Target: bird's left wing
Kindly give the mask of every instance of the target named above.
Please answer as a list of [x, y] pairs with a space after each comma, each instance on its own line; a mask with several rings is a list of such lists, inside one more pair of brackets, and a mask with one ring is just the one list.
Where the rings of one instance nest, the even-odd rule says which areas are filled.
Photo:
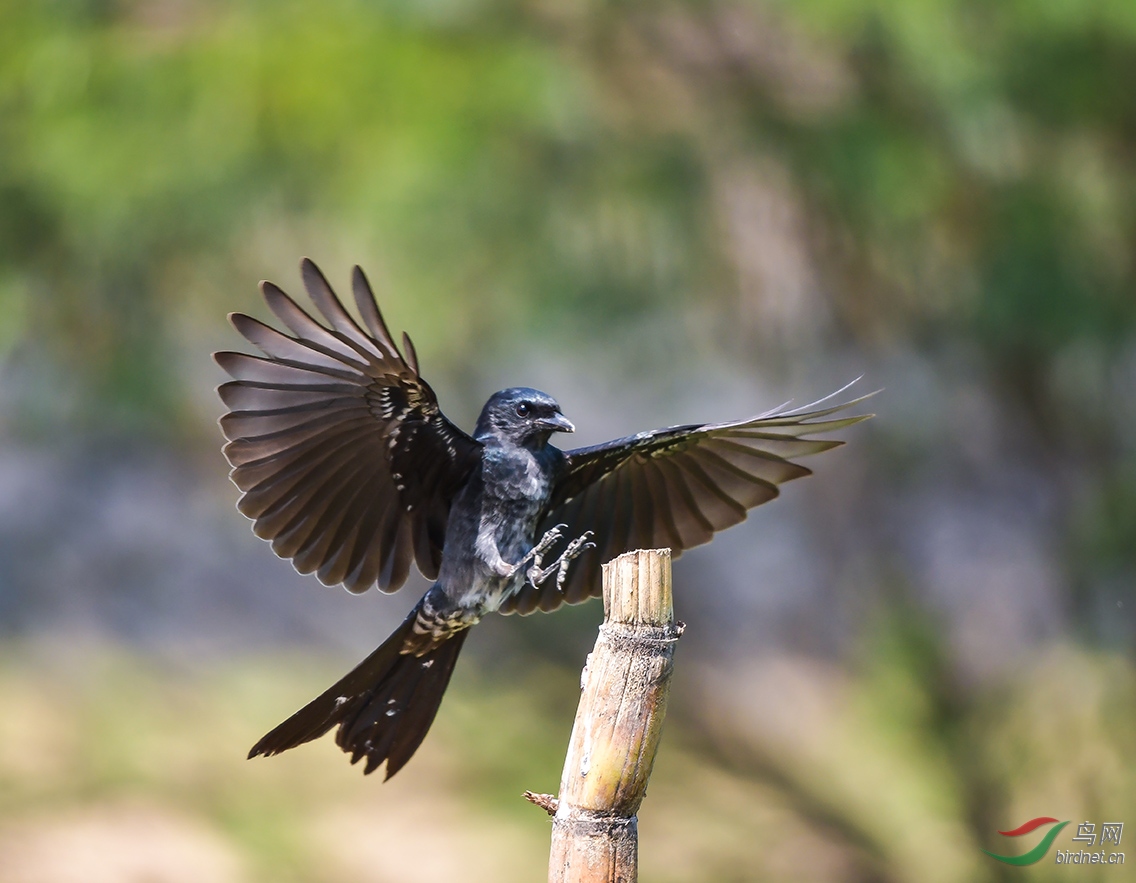
[[566, 452], [566, 468], [554, 489], [549, 508], [536, 535], [558, 523], [569, 525], [564, 535], [571, 538], [591, 529], [596, 546], [571, 563], [562, 592], [551, 578], [539, 589], [529, 585], [506, 601], [500, 612], [550, 611], [565, 603], [578, 603], [601, 593], [600, 564], [636, 548], [670, 547], [676, 557], [683, 550], [709, 541], [714, 533], [744, 520], [749, 509], [775, 498], [781, 483], [810, 474], [811, 470], [789, 459], [829, 450], [844, 443], [837, 440], [811, 438], [861, 422], [873, 415], [831, 416], [863, 401], [867, 396], [821, 409], [814, 408], [842, 391], [801, 409], [780, 408], [742, 422], [678, 426], [639, 434], [598, 445]]
[[302, 573], [314, 572], [326, 585], [342, 584], [358, 593], [377, 583], [385, 591], [396, 591], [406, 580], [412, 560], [427, 578], [437, 577], [449, 510], [455, 493], [475, 462], [482, 446], [442, 415], [433, 391], [419, 375], [414, 347], [404, 333], [401, 353], [390, 335], [361, 269], [355, 268], [352, 288], [366, 331], [348, 314], [314, 263], [305, 258], [301, 268], [305, 287], [328, 327], [316, 321], [273, 283], [261, 283], [267, 306], [295, 336], [285, 335], [243, 313], [229, 317], [238, 331], [265, 354], [265, 359], [231, 351], [214, 354], [217, 361], [234, 379], [217, 390], [230, 411], [221, 420], [232, 479], [243, 493], [237, 508], [254, 521], [254, 531]]

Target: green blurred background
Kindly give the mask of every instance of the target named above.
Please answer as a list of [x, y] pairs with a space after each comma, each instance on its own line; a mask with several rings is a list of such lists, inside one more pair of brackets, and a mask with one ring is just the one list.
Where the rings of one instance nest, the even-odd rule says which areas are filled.
[[414, 601], [420, 582], [396, 597], [352, 597], [297, 576], [249, 533], [221, 456], [212, 350], [238, 345], [223, 316], [237, 309], [263, 316], [255, 282], [266, 277], [298, 290], [297, 259], [310, 254], [340, 287], [357, 261], [370, 272], [391, 325], [409, 330], [446, 411], [467, 428], [492, 390], [525, 383], [554, 393], [586, 443], [667, 423], [733, 418], [820, 395], [863, 373], [879, 418], [845, 433], [850, 445], [813, 462], [818, 474], [676, 565], [676, 612], [686, 623], [665, 739], [640, 824], [643, 878], [661, 881], [952, 881], [1129, 879], [1122, 868], [1004, 867], [981, 853], [1026, 850], [996, 833], [1040, 815], [1093, 823], [1136, 821], [1136, 7], [1130, 0], [686, 2], [255, 0], [0, 0], [0, 882], [542, 880], [550, 825], [519, 793], [555, 790], [598, 603], [544, 617], [494, 619], [473, 636], [435, 728], [416, 760], [390, 784], [366, 778], [323, 742], [265, 762], [242, 759], [251, 742], [369, 651]]

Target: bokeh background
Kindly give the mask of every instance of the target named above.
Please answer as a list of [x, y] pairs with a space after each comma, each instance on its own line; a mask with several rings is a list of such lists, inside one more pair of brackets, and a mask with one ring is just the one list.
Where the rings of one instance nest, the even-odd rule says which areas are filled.
[[[606, 3], [564, 0], [117, 0], [0, 0], [0, 880], [7, 882], [543, 880], [550, 824], [519, 792], [556, 790], [582, 663], [602, 614], [597, 602], [547, 617], [495, 618], [473, 634], [431, 737], [410, 766], [388, 784], [360, 775], [330, 743], [246, 763], [247, 746], [368, 652], [413, 603], [421, 586], [358, 598], [298, 576], [249, 533], [221, 456], [212, 350], [238, 346], [227, 311], [265, 315], [255, 285], [264, 277], [298, 291], [298, 257], [310, 254], [340, 287], [357, 261], [378, 284], [388, 321], [409, 330], [447, 413], [468, 428], [489, 392], [518, 383], [550, 390], [577, 425], [580, 444], [674, 422], [738, 418], [793, 398], [807, 402], [862, 374], [878, 418], [844, 433], [850, 444], [812, 462], [818, 473], [675, 566], [677, 615], [686, 621], [666, 735], [640, 825], [643, 878], [658, 881], [997, 881], [1023, 874], [982, 854], [1026, 849], [996, 834], [1035, 816], [1128, 824], [1123, 849], [1136, 834], [1136, 4], [1126, 0], [978, 3], [965, 0], [723, 0]], [[1049, 857], [1030, 879], [1122, 880], [1126, 871], [1056, 868]]]

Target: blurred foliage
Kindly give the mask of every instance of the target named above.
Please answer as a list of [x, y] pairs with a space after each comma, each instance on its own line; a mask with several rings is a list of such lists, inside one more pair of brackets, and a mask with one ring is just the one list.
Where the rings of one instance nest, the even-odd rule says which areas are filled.
[[[712, 756], [735, 776], [749, 775], [770, 789], [816, 832], [843, 849], [846, 867], [821, 879], [1011, 881], [1023, 872], [985, 858], [981, 848], [1010, 855], [1023, 851], [995, 833], [1041, 814], [1079, 821], [1128, 816], [1136, 811], [1135, 718], [1136, 674], [1129, 660], [1056, 646], [1037, 656], [1003, 684], [980, 687], [958, 683], [937, 636], [919, 624], [922, 617], [891, 613], [866, 633], [860, 662], [853, 674], [798, 657], [740, 667], [726, 684], [713, 684], [707, 710], [719, 710], [698, 730], [700, 757]], [[1028, 872], [1039, 879], [1068, 879], [1069, 869], [1055, 865], [1052, 854]], [[1077, 879], [1113, 879], [1116, 868], [1077, 869]], [[1054, 848], [1075, 849], [1071, 832], [1059, 838]], [[764, 869], [742, 879], [781, 879]], [[749, 698], [750, 709], [735, 702], [739, 697]]]
[[[981, 533], [1010, 519], [1051, 555], [1065, 615], [1091, 643], [1130, 647], [1136, 551], [1136, 409], [1136, 5], [1129, 0], [983, 4], [967, 0], [691, 0], [572, 3], [565, 0], [41, 0], [0, 0], [0, 420], [67, 439], [101, 431], [217, 441], [200, 404], [211, 381], [204, 353], [236, 342], [221, 321], [227, 309], [260, 312], [253, 281], [266, 276], [295, 289], [297, 257], [310, 253], [341, 285], [352, 262], [367, 267], [392, 325], [411, 329], [430, 375], [464, 382], [500, 353], [627, 343], [627, 328], [668, 326], [662, 356], [715, 353], [765, 372], [854, 352], [857, 370], [901, 352], [924, 374], [882, 399], [860, 478], [814, 499], [816, 523], [851, 572], [862, 555], [866, 576], [833, 571], [833, 595], [863, 589], [838, 615], [855, 621], [889, 566], [920, 583], [895, 526], [927, 495]], [[1136, 689], [1131, 661], [1058, 644], [1016, 657], [1028, 669], [972, 684], [944, 645], [946, 627], [903, 602], [887, 602], [851, 672], [812, 659], [705, 678], [669, 732], [643, 816], [645, 876], [660, 880], [999, 880], [1013, 876], [980, 855], [998, 828], [1035, 816], [1133, 820]], [[339, 668], [252, 660], [214, 677], [148, 669], [153, 660], [117, 657], [60, 668], [11, 649], [0, 670], [0, 871], [47, 859], [94, 831], [147, 831], [214, 864], [172, 860], [169, 880], [531, 878], [543, 867], [548, 825], [515, 795], [524, 788], [552, 789], [577, 677], [527, 659], [531, 671], [479, 673], [469, 660], [421, 757], [379, 790], [326, 745], [247, 766], [234, 749], [340, 672]], [[934, 543], [940, 523], [920, 509], [910, 523]], [[566, 612], [533, 642], [557, 646]], [[422, 835], [440, 829], [457, 847], [438, 851]], [[964, 532], [960, 557], [982, 557]]]
[[[1130, 338], [1136, 312], [1136, 150], [1136, 11], [1124, 1], [984, 6], [969, 1], [600, 3], [334, 0], [327, 3], [184, 0], [2, 0], [0, 18], [0, 343], [34, 339], [101, 398], [133, 412], [168, 414], [185, 394], [169, 352], [187, 318], [207, 323], [223, 306], [250, 305], [252, 276], [285, 273], [298, 252], [312, 251], [333, 267], [359, 259], [389, 282], [389, 311], [409, 315], [427, 350], [469, 360], [474, 346], [568, 317], [585, 327], [667, 305], [716, 304], [748, 340], [794, 319], [785, 304], [803, 296], [807, 322], [870, 342], [901, 335], [967, 334], [1031, 397], [1040, 397], [1050, 359], [1069, 341], [1089, 339], [1108, 347]], [[806, 271], [761, 255], [762, 219], [734, 200], [748, 188], [766, 189], [770, 211], [786, 213], [806, 245]]]
[[[540, 876], [547, 860], [548, 819], [519, 796], [524, 789], [553, 791], [578, 691], [572, 674], [532, 664], [487, 678], [473, 666], [464, 667], [432, 733], [412, 765], [384, 786], [360, 776], [326, 740], [269, 761], [246, 762], [240, 750], [281, 707], [301, 701], [338, 671], [324, 663], [256, 658], [191, 675], [142, 658], [86, 648], [81, 674], [76, 677], [75, 647], [9, 647], [0, 674], [0, 880], [36, 880], [391, 881], [412, 879], [523, 880]], [[643, 875], [661, 881], [994, 881], [1013, 877], [979, 850], [1000, 847], [995, 831], [1044, 813], [1072, 819], [1125, 820], [1136, 814], [1134, 672], [1120, 659], [1058, 648], [1012, 686], [978, 691], [944, 729], [934, 717], [943, 689], [928, 679], [926, 652], [898, 620], [885, 623], [855, 676], [799, 659], [770, 660], [741, 672], [745, 684], [771, 687], [776, 704], [740, 708], [743, 719], [716, 719], [703, 687], [680, 675], [677, 699], [700, 706], [702, 715], [673, 717], [641, 816]], [[978, 820], [970, 816], [973, 783], [983, 781], [1000, 795]], [[1068, 878], [1050, 859], [1030, 871], [1038, 880]], [[1080, 868], [1076, 879], [1115, 879], [1105, 867], [1097, 878]], [[98, 836], [97, 853], [83, 851], [83, 836]], [[709, 695], [721, 688], [722, 673], [715, 673]], [[139, 849], [138, 837], [153, 836], [148, 849]], [[1069, 849], [1071, 831], [1056, 846]]]

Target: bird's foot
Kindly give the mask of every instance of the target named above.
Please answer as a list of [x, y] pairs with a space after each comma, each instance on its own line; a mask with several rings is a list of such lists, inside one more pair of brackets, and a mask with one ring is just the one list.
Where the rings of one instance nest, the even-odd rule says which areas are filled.
[[567, 529], [567, 525], [562, 523], [554, 526], [547, 531], [526, 557], [538, 567], [545, 553], [561, 538], [563, 531]]
[[539, 588], [555, 571], [556, 575], [556, 587], [558, 592], [563, 590], [563, 585], [567, 577], [569, 563], [585, 551], [595, 547], [595, 543], [590, 540], [594, 533], [589, 530], [570, 542], [564, 551], [558, 558], [547, 567], [541, 567], [540, 555], [535, 557], [533, 566], [527, 572], [527, 579], [533, 586]]
[[509, 578], [527, 567], [526, 576], [534, 570], [540, 570], [542, 558], [553, 545], [561, 538], [563, 530], [568, 526], [564, 524], [558, 524], [547, 531], [540, 540], [527, 554], [514, 564], [510, 564], [501, 561], [495, 569], [500, 576]]

